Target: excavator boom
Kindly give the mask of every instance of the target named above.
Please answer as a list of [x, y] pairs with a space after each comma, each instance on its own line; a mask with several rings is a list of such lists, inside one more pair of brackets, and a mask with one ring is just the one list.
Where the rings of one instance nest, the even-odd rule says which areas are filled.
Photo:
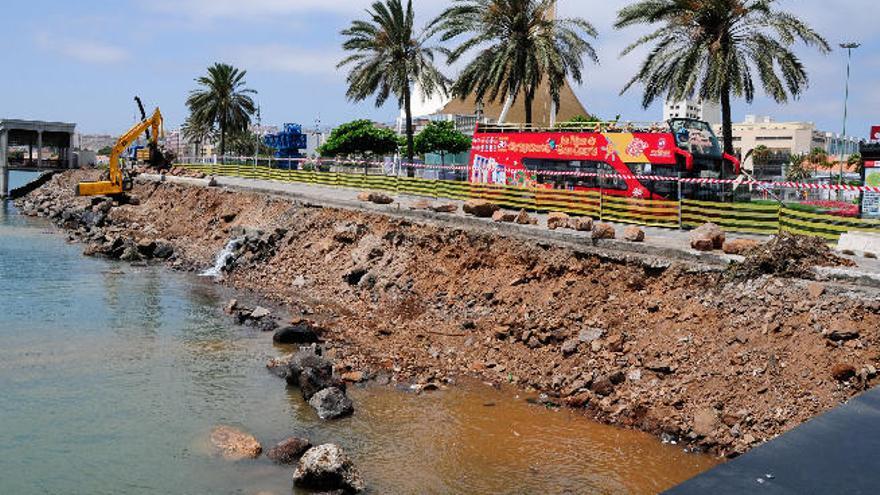
[[141, 134], [147, 132], [151, 147], [156, 147], [162, 129], [163, 119], [160, 111], [157, 107], [152, 115], [138, 123], [121, 136], [112, 149], [109, 164], [109, 179], [102, 181], [80, 182], [77, 187], [77, 195], [82, 196], [96, 196], [103, 195], [112, 196], [119, 195], [131, 189], [131, 183], [120, 166], [119, 158], [125, 150], [139, 138]]

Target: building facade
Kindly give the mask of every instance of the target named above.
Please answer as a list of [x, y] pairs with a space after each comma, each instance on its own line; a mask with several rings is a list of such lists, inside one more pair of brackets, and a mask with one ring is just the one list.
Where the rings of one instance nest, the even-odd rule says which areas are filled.
[[717, 126], [721, 124], [721, 114], [720, 107], [717, 103], [705, 102], [700, 100], [688, 99], [678, 101], [668, 100], [664, 100], [663, 111], [663, 120], [667, 121], [674, 118], [687, 118], [701, 120], [706, 122], [713, 126]]
[[[768, 116], [747, 115], [744, 122], [734, 123], [732, 128], [734, 149], [737, 155], [743, 156], [762, 145], [770, 151], [767, 160], [756, 168], [751, 156], [743, 161], [744, 168], [762, 177], [781, 177], [784, 173], [784, 168], [795, 154], [809, 154], [814, 148], [822, 149], [830, 158], [844, 161], [852, 154], [858, 152], [861, 139], [818, 130], [813, 122], [777, 122]], [[716, 129], [716, 133], [721, 134], [720, 124]]]

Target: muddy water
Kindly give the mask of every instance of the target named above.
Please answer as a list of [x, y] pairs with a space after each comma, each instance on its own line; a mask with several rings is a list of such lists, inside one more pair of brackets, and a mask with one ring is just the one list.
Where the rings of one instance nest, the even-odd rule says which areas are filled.
[[271, 465], [265, 458], [232, 464], [210, 456], [205, 441], [212, 426], [223, 423], [244, 427], [267, 446], [295, 433], [319, 442], [337, 442], [350, 452], [375, 493], [654, 493], [713, 466], [713, 459], [684, 453], [649, 436], [598, 425], [564, 411], [553, 412], [527, 403], [513, 391], [499, 391], [474, 383], [419, 396], [379, 386], [351, 389], [357, 410], [354, 417], [332, 423], [322, 423], [296, 392], [265, 371], [264, 360], [279, 353], [267, 335], [234, 326], [217, 310], [230, 295], [207, 280], [173, 273], [161, 268], [118, 264], [80, 256], [82, 246], [69, 245], [44, 222], [21, 217], [6, 204], [0, 214], [0, 494], [39, 494], [291, 493], [291, 468]]

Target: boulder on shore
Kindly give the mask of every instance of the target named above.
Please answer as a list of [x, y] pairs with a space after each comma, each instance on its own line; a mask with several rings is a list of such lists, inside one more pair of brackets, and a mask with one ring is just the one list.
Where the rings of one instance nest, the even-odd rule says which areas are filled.
[[253, 459], [259, 457], [262, 451], [262, 447], [255, 437], [234, 427], [221, 425], [214, 428], [211, 433], [210, 438], [216, 453], [228, 460], [232, 460]]
[[267, 451], [266, 456], [273, 461], [279, 464], [292, 464], [301, 458], [304, 453], [313, 446], [308, 439], [297, 437], [289, 437], [281, 442], [271, 449]]
[[516, 220], [517, 216], [515, 213], [505, 211], [501, 210], [496, 210], [492, 216], [492, 220], [497, 223], [512, 223]]
[[345, 386], [344, 382], [333, 377], [332, 373], [332, 369], [307, 367], [300, 372], [297, 382], [304, 399], [309, 400], [320, 391], [330, 387], [337, 387], [344, 391]]
[[529, 215], [525, 209], [521, 209], [516, 216], [515, 223], [522, 225], [535, 225], [538, 223], [538, 219]]
[[463, 211], [467, 214], [482, 218], [490, 218], [499, 209], [498, 205], [484, 200], [476, 199], [472, 199], [465, 202], [463, 206]]
[[290, 359], [288, 366], [286, 377], [288, 384], [295, 386], [299, 385], [300, 376], [305, 369], [310, 368], [314, 368], [320, 371], [322, 375], [332, 375], [332, 363], [311, 351], [307, 350], [295, 353]]
[[376, 204], [385, 205], [390, 204], [394, 202], [394, 198], [386, 194], [375, 192], [369, 192], [365, 191], [358, 194], [357, 199], [364, 202], [370, 202]]
[[701, 251], [709, 251], [717, 249], [722, 249], [725, 241], [725, 233], [719, 226], [713, 223], [706, 223], [691, 232], [690, 239], [691, 247], [696, 250]]
[[307, 344], [318, 343], [320, 340], [319, 335], [320, 329], [305, 321], [300, 321], [289, 326], [278, 329], [273, 336], [273, 342], [280, 344]]
[[325, 444], [310, 448], [302, 457], [293, 475], [294, 485], [302, 488], [325, 491], [340, 490], [344, 493], [350, 494], [363, 492], [365, 485], [364, 481], [353, 465], [351, 460], [341, 447], [334, 444]]
[[326, 388], [316, 393], [309, 399], [309, 403], [315, 410], [320, 418], [326, 420], [331, 420], [351, 415], [354, 411], [353, 403], [340, 388], [334, 386]]

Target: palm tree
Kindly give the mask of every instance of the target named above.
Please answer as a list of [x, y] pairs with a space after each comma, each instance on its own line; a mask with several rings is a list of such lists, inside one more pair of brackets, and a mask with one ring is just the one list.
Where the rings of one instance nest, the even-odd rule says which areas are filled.
[[506, 101], [499, 122], [520, 93], [523, 94], [526, 124], [532, 124], [532, 103], [539, 85], [547, 80], [553, 104], [559, 106], [560, 92], [569, 76], [578, 83], [582, 83], [584, 56], [598, 64], [598, 58], [593, 47], [585, 38], [595, 38], [598, 32], [589, 22], [581, 18], [556, 19], [555, 0], [454, 0], [454, 4], [440, 15], [432, 24], [432, 29], [442, 33], [442, 41], [449, 41], [461, 36], [466, 36], [459, 46], [447, 52], [449, 63], [454, 63], [472, 50], [480, 49], [474, 59], [464, 68], [451, 90], [454, 97], [461, 98], [474, 95], [477, 101]]
[[[438, 91], [446, 94], [448, 80], [434, 65], [434, 49], [426, 45], [431, 35], [426, 31], [416, 34], [414, 24], [414, 13], [411, 0], [407, 0], [405, 9], [400, 0], [375, 1], [367, 12], [369, 20], [354, 20], [350, 27], [340, 33], [347, 38], [341, 46], [352, 54], [340, 62], [337, 67], [354, 64], [347, 78], [348, 86], [347, 97], [354, 101], [362, 101], [375, 94], [377, 107], [382, 105], [393, 95], [405, 112], [406, 124], [406, 152], [408, 160], [412, 162], [414, 154], [414, 145], [411, 104], [413, 87], [417, 83], [428, 98]], [[409, 169], [410, 175], [414, 174], [414, 169]]]
[[754, 100], [756, 84], [761, 84], [768, 95], [780, 103], [799, 96], [808, 85], [808, 77], [804, 66], [791, 49], [798, 40], [825, 53], [831, 51], [827, 41], [795, 15], [774, 9], [777, 0], [640, 0], [620, 11], [615, 25], [618, 29], [640, 24], [660, 24], [657, 30], [637, 40], [623, 51], [622, 57], [640, 46], [651, 45], [652, 49], [634, 77], [623, 89], [621, 95], [636, 83], [644, 84], [643, 105], [645, 109], [660, 96], [666, 95], [675, 100], [698, 95], [703, 101], [720, 102], [722, 111], [724, 152], [734, 154], [731, 117], [731, 96], [743, 98], [749, 103]]
[[226, 150], [226, 138], [228, 134], [244, 131], [250, 125], [251, 117], [255, 111], [255, 103], [250, 95], [257, 94], [255, 90], [246, 88], [245, 78], [247, 71], [238, 69], [230, 65], [222, 63], [217, 63], [208, 68], [208, 75], [195, 79], [201, 88], [191, 91], [187, 101], [191, 114], [191, 118], [194, 124], [212, 129], [219, 126], [220, 142], [220, 155], [224, 157]]
[[215, 140], [215, 131], [211, 126], [198, 122], [190, 114], [181, 127], [182, 133], [187, 142], [195, 144], [195, 153], [197, 157], [201, 155], [201, 145], [206, 142], [210, 142]]

